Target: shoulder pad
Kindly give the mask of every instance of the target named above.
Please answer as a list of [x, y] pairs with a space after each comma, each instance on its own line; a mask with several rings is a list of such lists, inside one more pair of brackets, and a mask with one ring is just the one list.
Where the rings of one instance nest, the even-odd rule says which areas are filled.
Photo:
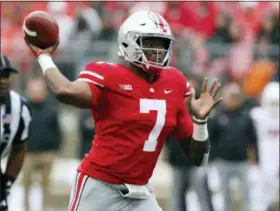
[[79, 77], [78, 75], [78, 80], [82, 80], [96, 85], [100, 87], [107, 87], [109, 83], [112, 73], [114, 73], [114, 69], [116, 68], [116, 65], [112, 63], [104, 62], [91, 62], [86, 65], [84, 70], [80, 72]]
[[170, 73], [174, 75], [175, 79], [174, 77], [173, 80], [176, 80], [177, 83], [181, 84], [182, 87], [184, 91], [184, 96], [186, 97], [190, 95], [191, 93], [191, 88], [190, 84], [185, 76], [181, 71], [174, 67], [171, 66], [166, 70], [171, 72]]

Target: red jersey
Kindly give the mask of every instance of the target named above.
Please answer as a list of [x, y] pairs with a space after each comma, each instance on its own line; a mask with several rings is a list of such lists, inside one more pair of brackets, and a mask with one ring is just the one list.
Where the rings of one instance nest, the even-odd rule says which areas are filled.
[[152, 174], [163, 145], [168, 135], [174, 134], [178, 140], [192, 136], [193, 130], [192, 122], [184, 102], [184, 97], [190, 93], [189, 85], [182, 73], [172, 67], [167, 70], [163, 70], [160, 77], [154, 82], [150, 83], [138, 76], [129, 69], [121, 64], [101, 63], [89, 63], [84, 70], [79, 75], [79, 79], [87, 82], [91, 88], [92, 94], [92, 112], [95, 123], [95, 134], [91, 150], [85, 157], [77, 170], [96, 179], [108, 182], [118, 184], [126, 183], [131, 184], [142, 185], [147, 184]]

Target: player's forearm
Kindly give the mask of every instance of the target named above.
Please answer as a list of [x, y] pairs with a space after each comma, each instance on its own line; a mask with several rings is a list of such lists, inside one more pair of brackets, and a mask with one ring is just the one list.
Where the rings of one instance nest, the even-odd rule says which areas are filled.
[[195, 165], [197, 166], [201, 166], [207, 163], [208, 161], [210, 150], [210, 146], [208, 130], [207, 125], [207, 119], [203, 120], [201, 120], [193, 118], [193, 122], [194, 128], [193, 135], [190, 142], [190, 158]]
[[210, 151], [210, 144], [207, 126], [206, 120], [198, 121], [200, 120], [196, 121], [194, 119], [194, 130], [193, 135], [190, 139], [181, 141], [181, 146], [183, 150], [186, 155], [194, 165], [199, 166], [201, 166], [208, 162], [209, 155]]
[[45, 80], [48, 86], [53, 93], [54, 93], [58, 100], [63, 101], [61, 102], [65, 103], [65, 97], [62, 96], [70, 96], [70, 92], [69, 87], [71, 82], [56, 68], [51, 68], [47, 70], [45, 74]]
[[40, 54], [37, 59], [42, 69], [42, 70], [45, 77], [45, 80], [47, 84], [50, 89], [55, 95], [59, 101], [69, 104], [67, 102], [72, 100], [68, 100], [70, 95], [71, 95], [69, 87], [70, 87], [71, 81], [68, 80], [59, 70], [53, 62], [51, 57], [50, 56], [45, 54]]
[[18, 145], [13, 147], [9, 156], [6, 168], [6, 170], [4, 174], [12, 178], [16, 179], [20, 172], [22, 168], [27, 147], [26, 144], [20, 144]]
[[202, 166], [208, 162], [208, 160], [210, 149], [210, 143], [208, 138], [204, 141], [198, 141], [192, 138], [191, 138], [189, 150], [189, 157], [193, 164], [197, 166]]
[[50, 55], [46, 54], [40, 54], [37, 59], [39, 64], [40, 65], [44, 75], [47, 83], [52, 92], [56, 95], [58, 95], [65, 90], [67, 86], [70, 82], [59, 70], [54, 63]]

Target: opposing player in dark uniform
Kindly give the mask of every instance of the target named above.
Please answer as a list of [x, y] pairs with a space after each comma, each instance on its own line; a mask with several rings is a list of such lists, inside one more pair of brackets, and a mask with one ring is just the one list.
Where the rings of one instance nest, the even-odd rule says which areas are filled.
[[[175, 68], [169, 66], [174, 38], [167, 22], [159, 14], [147, 11], [133, 13], [121, 26], [118, 34], [119, 56], [123, 59], [122, 63], [115, 64], [104, 62], [89, 62], [79, 76], [77, 81], [70, 82], [62, 75], [53, 62], [51, 56], [58, 44], [50, 48], [43, 50], [26, 42], [36, 56], [45, 76], [46, 83], [61, 102], [78, 107], [91, 109], [95, 122], [95, 135], [92, 148], [83, 160], [79, 167], [68, 210], [91, 211], [114, 211], [118, 210], [127, 211], [161, 211], [149, 182], [159, 155], [167, 135], [172, 134], [182, 147], [185, 153], [195, 165], [200, 166], [208, 159], [210, 147], [207, 128], [207, 117], [211, 111], [221, 100], [216, 98], [220, 85], [216, 79], [210, 89], [206, 90], [207, 82], [206, 78], [202, 86], [200, 99], [195, 99], [195, 93], [181, 72]], [[184, 102], [186, 97], [191, 97], [190, 103], [194, 116], [192, 121]]]

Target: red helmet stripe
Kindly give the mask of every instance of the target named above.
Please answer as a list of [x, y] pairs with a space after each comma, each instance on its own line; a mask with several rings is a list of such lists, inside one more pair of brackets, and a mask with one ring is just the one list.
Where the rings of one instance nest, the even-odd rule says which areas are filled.
[[166, 24], [165, 26], [164, 21], [162, 17], [163, 16], [161, 16], [158, 14], [156, 14], [156, 16], [159, 22], [160, 28], [161, 26], [162, 31], [166, 33], [167, 31]]

